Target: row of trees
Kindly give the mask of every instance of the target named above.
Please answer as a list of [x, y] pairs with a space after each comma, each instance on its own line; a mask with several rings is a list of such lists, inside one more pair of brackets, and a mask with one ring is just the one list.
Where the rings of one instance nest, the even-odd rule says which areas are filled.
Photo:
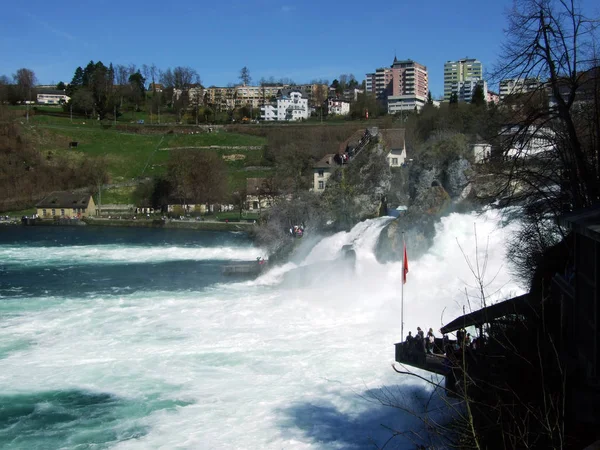
[[[64, 92], [72, 99], [64, 107], [68, 112], [103, 119], [113, 119], [129, 111], [138, 111], [145, 110], [159, 122], [161, 111], [175, 113], [179, 121], [186, 121], [194, 123], [240, 120], [245, 117], [252, 118], [260, 112], [246, 105], [222, 112], [220, 104], [210, 104], [208, 97], [197, 95], [202, 91], [201, 78], [194, 68], [178, 66], [172, 69], [160, 70], [154, 65], [106, 65], [100, 61], [91, 61], [84, 67], [77, 67], [70, 83], [59, 82], [55, 88]], [[23, 68], [11, 77], [0, 76], [0, 101], [14, 104], [36, 100], [35, 87], [37, 80], [33, 71]], [[327, 115], [326, 100], [330, 94], [329, 89], [320, 86], [329, 86], [335, 89], [336, 94], [342, 94], [348, 89], [356, 88], [360, 86], [353, 74], [342, 74], [329, 85], [328, 80], [318, 79], [311, 80], [310, 84], [318, 86], [313, 93], [313, 100], [316, 107], [316, 114], [322, 119]], [[351, 118], [363, 118], [367, 110], [372, 117], [378, 117], [385, 113], [385, 109], [370, 94], [362, 94], [357, 102], [354, 101]], [[297, 85], [291, 78], [278, 78], [260, 78], [259, 83], [263, 88], [280, 85]], [[252, 80], [250, 71], [246, 66], [240, 70], [239, 81], [244, 85], [251, 85]], [[268, 102], [273, 99], [265, 96], [263, 101]]]
[[11, 78], [5, 75], [0, 75], [0, 103], [7, 102], [13, 104], [34, 101], [36, 100], [36, 92], [35, 87], [37, 84], [37, 79], [34, 72], [26, 68], [21, 68], [16, 71]]
[[[112, 63], [107, 66], [102, 63], [90, 61], [85, 68], [79, 67], [75, 71], [73, 78], [69, 84], [65, 86], [66, 93], [71, 97], [71, 101], [66, 107], [73, 111], [103, 119], [110, 115], [117, 116], [125, 109], [139, 111], [145, 106], [150, 113], [160, 114], [160, 108], [168, 106], [180, 112], [188, 106], [181, 94], [184, 89], [200, 85], [200, 77], [194, 68], [178, 66], [172, 69], [159, 70], [153, 65], [143, 65], [140, 69], [133, 65], [118, 65], [113, 67]], [[157, 90], [156, 86], [159, 81], [164, 88]], [[149, 86], [150, 91], [146, 93]]]

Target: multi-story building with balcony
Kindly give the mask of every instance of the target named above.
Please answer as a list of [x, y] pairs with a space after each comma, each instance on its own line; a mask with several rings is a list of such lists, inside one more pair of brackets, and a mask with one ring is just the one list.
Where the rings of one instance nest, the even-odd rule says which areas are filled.
[[537, 78], [517, 78], [513, 79], [505, 79], [500, 81], [499, 88], [499, 96], [501, 102], [509, 95], [522, 94], [536, 91], [542, 87], [543, 83]]
[[295, 89], [289, 89], [281, 92], [275, 103], [268, 105], [261, 106], [261, 119], [267, 121], [298, 121], [309, 117], [308, 99], [302, 97], [302, 93]]
[[421, 109], [426, 103], [428, 92], [428, 74], [426, 66], [411, 60], [399, 60], [395, 57], [392, 66], [388, 68], [379, 68], [374, 73], [366, 74], [366, 91], [374, 95], [383, 103], [387, 106], [388, 113], [392, 114], [401, 111], [407, 111], [417, 109]]
[[330, 98], [327, 100], [328, 112], [329, 115], [348, 115], [350, 112], [350, 103], [342, 99], [336, 98]]
[[[454, 61], [447, 61], [444, 65], [444, 101], [449, 101], [453, 94], [457, 94], [461, 102], [461, 92], [465, 93], [468, 87], [474, 87], [472, 81], [478, 82], [483, 80], [483, 70], [482, 63], [476, 59], [467, 58]], [[463, 97], [462, 101], [470, 101], [470, 94]]]
[[36, 99], [37, 103], [42, 104], [59, 105], [57, 104], [67, 103], [70, 99], [64, 91], [55, 89], [39, 89], [38, 87]]
[[477, 79], [471, 79], [466, 81], [462, 81], [457, 84], [456, 89], [453, 93], [456, 93], [459, 102], [472, 103], [474, 93], [477, 86], [481, 86], [483, 90], [483, 97], [486, 102], [488, 101], [488, 94], [487, 83], [485, 80]]
[[205, 100], [209, 105], [213, 105], [221, 110], [230, 110], [241, 107], [248, 106], [252, 108], [259, 108], [270, 103], [286, 89], [293, 89], [301, 93], [302, 97], [308, 101], [311, 105], [319, 101], [325, 101], [327, 97], [327, 86], [322, 84], [307, 84], [303, 85], [291, 86], [286, 85], [258, 86], [241, 85], [226, 87], [220, 87], [212, 86], [205, 89]]

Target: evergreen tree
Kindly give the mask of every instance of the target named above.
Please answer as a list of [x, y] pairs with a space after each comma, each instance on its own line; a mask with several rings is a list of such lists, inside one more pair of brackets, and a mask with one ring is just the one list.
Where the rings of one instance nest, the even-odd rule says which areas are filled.
[[240, 70], [240, 75], [239, 77], [243, 85], [246, 86], [250, 85], [251, 80], [250, 73], [249, 69], [245, 66]]
[[95, 67], [95, 63], [91, 60], [83, 71], [82, 80], [82, 86], [87, 87], [90, 85], [90, 78], [92, 75], [94, 71]]
[[483, 106], [486, 104], [484, 92], [483, 87], [481, 84], [477, 84], [474, 89], [473, 92], [471, 103], [476, 105], [479, 106]]
[[433, 105], [433, 100], [432, 95], [430, 90], [428, 91], [427, 104], [432, 105]]
[[143, 97], [145, 92], [145, 84], [146, 80], [142, 75], [139, 70], [130, 76], [128, 80], [134, 92], [137, 96]]
[[77, 89], [83, 86], [83, 82], [84, 74], [82, 67], [77, 67], [71, 82], [68, 86], [67, 93], [71, 97]]

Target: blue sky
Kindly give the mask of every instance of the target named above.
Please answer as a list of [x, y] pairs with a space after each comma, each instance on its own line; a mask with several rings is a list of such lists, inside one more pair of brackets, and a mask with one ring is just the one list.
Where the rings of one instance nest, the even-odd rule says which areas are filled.
[[5, 4], [0, 19], [0, 74], [10, 75], [22, 66], [33, 69], [42, 84], [70, 81], [77, 66], [84, 66], [91, 60], [117, 64], [153, 64], [162, 69], [179, 65], [196, 68], [205, 86], [238, 83], [239, 69], [247, 65], [254, 82], [263, 77], [288, 77], [300, 84], [318, 78], [331, 81], [342, 73], [353, 73], [360, 82], [366, 73], [391, 64], [395, 53], [399, 59], [412, 59], [428, 67], [431, 91], [436, 98], [443, 93], [443, 62], [469, 56], [481, 60], [486, 71], [497, 61], [506, 21], [504, 15], [512, 0], [488, 0], [452, 2], [445, 0], [409, 1], [405, 0], [369, 2], [354, 0], [331, 2], [315, 0], [226, 0], [206, 2], [202, 0], [101, 2], [84, 0], [30, 0]]

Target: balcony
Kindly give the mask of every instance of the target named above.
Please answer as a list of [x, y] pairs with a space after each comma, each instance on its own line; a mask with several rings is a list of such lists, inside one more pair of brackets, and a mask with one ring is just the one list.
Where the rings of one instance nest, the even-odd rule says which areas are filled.
[[445, 355], [441, 351], [441, 347], [443, 343], [442, 339], [436, 338], [434, 354], [427, 353], [422, 349], [416, 348], [416, 342], [411, 343], [403, 342], [395, 344], [395, 360], [396, 362], [425, 370], [441, 375], [447, 375], [450, 371], [450, 366]]

